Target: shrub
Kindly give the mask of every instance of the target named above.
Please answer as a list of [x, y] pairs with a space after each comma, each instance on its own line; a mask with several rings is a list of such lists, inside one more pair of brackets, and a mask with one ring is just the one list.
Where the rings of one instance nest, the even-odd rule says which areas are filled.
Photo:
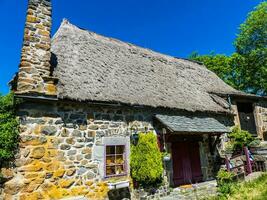
[[16, 119], [15, 110], [15, 106], [13, 94], [7, 94], [9, 95], [1, 96], [0, 94], [0, 168], [4, 161], [7, 161], [13, 158], [18, 142], [18, 122]]
[[228, 183], [233, 181], [234, 174], [231, 172], [225, 171], [227, 170], [220, 169], [217, 175], [217, 181], [219, 185], [224, 183]]
[[256, 140], [252, 137], [252, 135], [247, 131], [242, 130], [237, 126], [235, 126], [232, 130], [232, 131], [228, 136], [231, 140], [233, 142], [233, 146], [234, 150], [241, 149], [242, 149], [243, 146], [250, 146], [251, 143]]
[[218, 196], [211, 198], [208, 199], [210, 200], [226, 200], [226, 199], [230, 200], [245, 199], [262, 200], [266, 200], [267, 198], [267, 186], [266, 188], [267, 182], [267, 175], [266, 173], [261, 176], [253, 180], [246, 182], [232, 182], [228, 184], [224, 184], [223, 186], [219, 186], [218, 191], [220, 192]]
[[158, 147], [157, 142], [156, 135], [155, 135], [152, 132], [148, 133], [140, 133], [138, 142], [136, 146], [132, 145], [131, 148], [130, 164], [131, 170], [131, 177], [143, 186], [154, 185], [161, 182], [162, 180], [163, 166], [162, 159], [162, 155]]
[[221, 199], [224, 199], [227, 195], [232, 193], [235, 187], [235, 184], [233, 180], [234, 176], [235, 175], [231, 172], [226, 171], [222, 169], [220, 169], [217, 175], [218, 191], [220, 194]]

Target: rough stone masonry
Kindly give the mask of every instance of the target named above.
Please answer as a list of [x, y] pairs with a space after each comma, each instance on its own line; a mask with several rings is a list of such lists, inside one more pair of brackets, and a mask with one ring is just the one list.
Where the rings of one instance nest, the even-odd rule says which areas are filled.
[[17, 89], [16, 93], [37, 93], [45, 95], [56, 95], [56, 89], [55, 84], [56, 80], [51, 76], [51, 67], [50, 62], [51, 58], [51, 54], [50, 50], [51, 46], [51, 41], [50, 37], [51, 29], [51, 15], [52, 9], [50, 0], [29, 0], [26, 21], [25, 25], [24, 38], [21, 56], [21, 60], [19, 68]]
[[113, 178], [105, 179], [104, 168], [105, 157], [104, 150], [105, 145], [115, 142], [126, 146], [126, 153], [129, 154], [129, 143], [132, 127], [136, 127], [137, 131], [154, 130], [151, 124], [151, 113], [141, 110], [122, 109], [118, 108], [93, 106], [72, 103], [68, 104], [64, 103], [43, 103], [27, 102], [20, 106], [19, 114], [20, 126], [20, 147], [10, 176], [10, 180], [6, 182], [1, 196], [5, 199], [19, 199], [23, 200], [36, 199], [58, 199], [66, 197], [84, 196], [89, 199], [105, 199], [109, 190], [108, 186], [110, 182], [119, 181], [129, 181], [129, 158], [126, 158], [127, 175]]

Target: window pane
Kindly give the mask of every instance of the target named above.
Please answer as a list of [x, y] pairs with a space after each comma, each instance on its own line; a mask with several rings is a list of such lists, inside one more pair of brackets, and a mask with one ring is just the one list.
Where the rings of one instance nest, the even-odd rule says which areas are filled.
[[124, 173], [124, 170], [123, 165], [117, 165], [116, 168], [116, 175], [118, 175]]
[[106, 165], [114, 165], [115, 163], [115, 156], [107, 156], [106, 159]]
[[124, 153], [125, 147], [124, 145], [120, 145], [116, 146], [108, 145], [110, 146], [106, 146], [106, 176], [108, 176], [121, 175], [125, 173], [124, 164], [125, 164], [124, 157]]
[[116, 146], [116, 154], [123, 154], [124, 152], [124, 146], [120, 145], [118, 146]]
[[115, 166], [107, 166], [106, 169], [106, 174], [107, 176], [114, 175], [115, 175]]
[[109, 154], [115, 154], [115, 146], [106, 146], [106, 152], [107, 156]]
[[118, 164], [123, 164], [124, 163], [123, 156], [124, 155], [116, 155], [116, 158], [115, 163]]

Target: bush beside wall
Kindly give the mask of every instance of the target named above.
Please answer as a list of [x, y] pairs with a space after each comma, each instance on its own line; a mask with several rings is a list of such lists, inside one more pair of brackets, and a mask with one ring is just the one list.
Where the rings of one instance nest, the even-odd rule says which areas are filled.
[[5, 164], [5, 161], [9, 161], [10, 159], [14, 158], [15, 152], [17, 148], [18, 142], [18, 122], [16, 118], [15, 111], [15, 103], [13, 94], [9, 94], [4, 96], [0, 96], [0, 166], [1, 168], [4, 162]]
[[131, 162], [130, 161], [131, 170], [131, 174], [132, 178], [144, 187], [150, 185], [155, 185], [161, 182], [162, 180], [163, 166], [162, 159], [162, 155], [158, 147], [156, 135], [151, 132], [149, 133], [140, 133], [139, 136], [138, 142], [136, 146], [132, 145], [131, 148], [131, 158], [130, 156]]

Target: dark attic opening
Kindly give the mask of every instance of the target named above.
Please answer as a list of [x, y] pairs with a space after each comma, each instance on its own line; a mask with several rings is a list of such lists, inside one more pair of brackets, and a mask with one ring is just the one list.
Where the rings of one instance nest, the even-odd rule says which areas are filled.
[[250, 102], [237, 102], [237, 106], [240, 123], [241, 129], [249, 132], [254, 136], [256, 137], [257, 135], [256, 125], [254, 115], [254, 111], [253, 104]]

